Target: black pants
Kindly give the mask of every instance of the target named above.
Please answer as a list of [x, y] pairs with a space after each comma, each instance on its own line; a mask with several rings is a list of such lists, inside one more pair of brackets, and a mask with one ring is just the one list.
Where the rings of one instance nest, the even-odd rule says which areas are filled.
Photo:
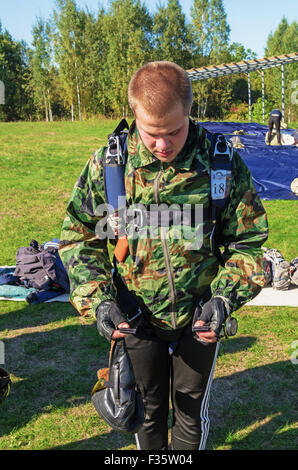
[[270, 144], [271, 136], [273, 128], [274, 124], [275, 125], [277, 134], [278, 143], [281, 144], [281, 136], [280, 129], [281, 117], [277, 115], [275, 116], [269, 116], [268, 133], [268, 142], [270, 146]]
[[[190, 325], [183, 329], [172, 332], [166, 332], [160, 329], [147, 327], [136, 335], [130, 335], [125, 339], [128, 352], [134, 372], [136, 381], [142, 394], [145, 411], [145, 421], [136, 437], [138, 448], [144, 450], [155, 450], [168, 449], [168, 430], [169, 396], [171, 396], [173, 414], [172, 419], [172, 449], [177, 450], [205, 449], [209, 428], [208, 412], [210, 389], [219, 343], [206, 346], [195, 340], [191, 331]], [[176, 345], [173, 353], [169, 354], [169, 347], [174, 341]]]

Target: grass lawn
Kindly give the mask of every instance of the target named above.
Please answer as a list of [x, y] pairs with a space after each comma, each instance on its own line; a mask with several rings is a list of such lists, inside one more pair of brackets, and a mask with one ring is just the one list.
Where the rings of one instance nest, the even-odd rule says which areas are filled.
[[[26, 302], [2, 302], [0, 304], [0, 339], [5, 345], [5, 366], [11, 374], [13, 384], [11, 393], [0, 409], [0, 450], [90, 449], [136, 449], [134, 437], [115, 432], [97, 416], [90, 399], [90, 392], [96, 380], [96, 370], [107, 365], [108, 343], [98, 335], [93, 319], [81, 318], [70, 304], [50, 303], [29, 306]], [[252, 307], [244, 306], [236, 314], [239, 324], [239, 332], [236, 337], [223, 341], [216, 368], [210, 407], [211, 425], [207, 449], [297, 449], [297, 407], [295, 410], [295, 393], [297, 389], [297, 367], [292, 358], [297, 356], [292, 346], [297, 337], [296, 328], [297, 308]], [[81, 170], [91, 153], [105, 143], [107, 135], [117, 124], [107, 120], [76, 123], [0, 123], [1, 156], [0, 161], [0, 222], [0, 265], [14, 265], [16, 252], [19, 247], [28, 245], [33, 237], [41, 243], [59, 235], [66, 205], [73, 186]], [[264, 201], [271, 227], [267, 246], [279, 249], [288, 261], [297, 255], [297, 230], [298, 206], [296, 201]]]

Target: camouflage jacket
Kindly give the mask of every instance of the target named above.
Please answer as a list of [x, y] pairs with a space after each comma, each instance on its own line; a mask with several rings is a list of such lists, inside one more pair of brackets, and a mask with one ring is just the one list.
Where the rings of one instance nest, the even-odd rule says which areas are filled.
[[[210, 209], [210, 195], [209, 140], [202, 137], [200, 147], [197, 142], [204, 130], [190, 121], [188, 138], [182, 150], [172, 163], [162, 163], [150, 153], [144, 145], [134, 124], [132, 125], [127, 139], [128, 157], [125, 172], [125, 183], [126, 199], [129, 207], [134, 204], [168, 206], [192, 208], [197, 207], [202, 209], [203, 220], [192, 228], [175, 221], [167, 227], [157, 226], [154, 234], [142, 230], [142, 236], [128, 236], [129, 253], [124, 262], [118, 263], [118, 270], [129, 289], [150, 314], [153, 323], [164, 329], [174, 329], [190, 322], [196, 304], [209, 291], [209, 296], [219, 295], [227, 299], [232, 310], [236, 310], [259, 293], [264, 284], [261, 244], [267, 239], [268, 231], [266, 213], [253, 185], [250, 172], [238, 154], [234, 152], [230, 185], [230, 197], [227, 205], [220, 215], [220, 243], [225, 266], [220, 265], [218, 259], [210, 250], [210, 236], [212, 228]], [[62, 227], [59, 252], [70, 279], [71, 289], [70, 300], [81, 315], [95, 314], [98, 305], [104, 300], [115, 300], [115, 292], [111, 286], [112, 257], [115, 241], [98, 237], [96, 228], [103, 217], [97, 208], [106, 202], [103, 177], [102, 160], [105, 148], [103, 147], [92, 155], [82, 172], [72, 192], [67, 209], [67, 214]]]

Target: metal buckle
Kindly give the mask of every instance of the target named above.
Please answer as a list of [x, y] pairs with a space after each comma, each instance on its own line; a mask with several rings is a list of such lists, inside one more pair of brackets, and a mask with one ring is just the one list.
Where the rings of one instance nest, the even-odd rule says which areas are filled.
[[[125, 163], [125, 157], [122, 151], [122, 148], [120, 144], [120, 140], [119, 136], [111, 136], [110, 138], [109, 136], [109, 141], [106, 156], [106, 162], [109, 164], [113, 164], [124, 165]], [[110, 149], [112, 149], [112, 148], [116, 149], [116, 153], [112, 153]]]
[[128, 224], [132, 224], [132, 226], [137, 227], [138, 230], [144, 227], [144, 216], [143, 211], [141, 208], [130, 206], [126, 211], [126, 223]]
[[132, 316], [134, 317], [128, 317], [127, 315], [127, 321], [130, 322], [137, 318], [142, 314], [142, 310], [141, 307], [138, 307], [136, 315]]
[[[215, 144], [214, 151], [214, 158], [218, 155], [222, 156], [226, 156], [230, 159], [228, 160], [232, 160], [233, 154], [233, 144], [230, 140], [228, 143], [227, 138], [226, 140], [224, 136], [219, 136]], [[223, 144], [226, 146], [225, 150], [223, 151], [220, 150], [220, 146], [224, 145]]]

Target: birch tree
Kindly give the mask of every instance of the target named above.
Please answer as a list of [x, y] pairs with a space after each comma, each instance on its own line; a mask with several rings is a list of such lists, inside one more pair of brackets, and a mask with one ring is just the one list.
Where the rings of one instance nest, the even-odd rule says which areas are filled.
[[33, 27], [33, 40], [32, 44], [33, 48], [32, 57], [32, 85], [34, 101], [38, 109], [43, 109], [46, 122], [53, 120], [51, 100], [51, 91], [52, 87], [51, 80], [51, 56], [50, 33], [50, 26], [42, 18], [38, 18], [36, 23]]
[[[266, 57], [275, 56], [297, 52], [298, 48], [298, 23], [295, 21], [290, 24], [284, 16], [275, 31], [269, 34], [265, 50]], [[285, 117], [286, 121], [295, 121], [297, 118], [297, 94], [298, 84], [297, 80], [298, 74], [298, 64], [296, 63], [285, 65]], [[265, 88], [266, 96], [269, 101], [272, 108], [277, 107], [282, 111], [282, 79], [281, 70], [279, 67], [265, 71]]]
[[65, 91], [65, 99], [71, 109], [72, 120], [75, 120], [75, 106], [76, 104], [77, 114], [80, 120], [82, 120], [82, 108], [86, 104], [82, 98], [82, 93], [84, 77], [84, 55], [85, 51], [83, 47], [83, 33], [85, 25], [85, 17], [84, 12], [79, 10], [76, 4], [75, 0], [56, 0], [59, 11], [54, 11], [54, 19], [56, 30], [53, 36], [55, 45], [55, 55], [59, 68]]
[[154, 16], [154, 25], [153, 30], [154, 34], [155, 56], [157, 60], [167, 60], [175, 62], [185, 69], [190, 68], [191, 58], [191, 42], [190, 31], [187, 25], [185, 15], [178, 0], [168, 0], [167, 6], [160, 6], [157, 12]]
[[111, 4], [110, 9], [105, 16], [104, 34], [107, 42], [107, 54], [105, 68], [106, 81], [109, 85], [106, 91], [109, 101], [112, 114], [119, 116], [127, 116], [129, 111], [127, 95], [128, 84], [132, 74], [150, 58], [152, 49], [152, 19], [145, 5], [141, 4], [140, 0], [114, 0]]
[[105, 13], [102, 8], [97, 15], [93, 15], [89, 12], [87, 12], [85, 20], [85, 26], [83, 36], [84, 50], [85, 50], [83, 66], [85, 71], [84, 84], [86, 99], [86, 109], [87, 115], [108, 114], [109, 110], [109, 104], [107, 95], [107, 91], [109, 84], [105, 73], [105, 69], [107, 52], [107, 43], [103, 32], [104, 18]]
[[[192, 30], [194, 41], [194, 56], [197, 61], [197, 67], [219, 63], [226, 54], [228, 48], [230, 28], [227, 22], [227, 17], [222, 0], [194, 0], [191, 10], [192, 26]], [[203, 80], [194, 83], [193, 89], [197, 107], [197, 114], [198, 120], [204, 119], [206, 115], [212, 91], [217, 93], [217, 85], [215, 80]]]

